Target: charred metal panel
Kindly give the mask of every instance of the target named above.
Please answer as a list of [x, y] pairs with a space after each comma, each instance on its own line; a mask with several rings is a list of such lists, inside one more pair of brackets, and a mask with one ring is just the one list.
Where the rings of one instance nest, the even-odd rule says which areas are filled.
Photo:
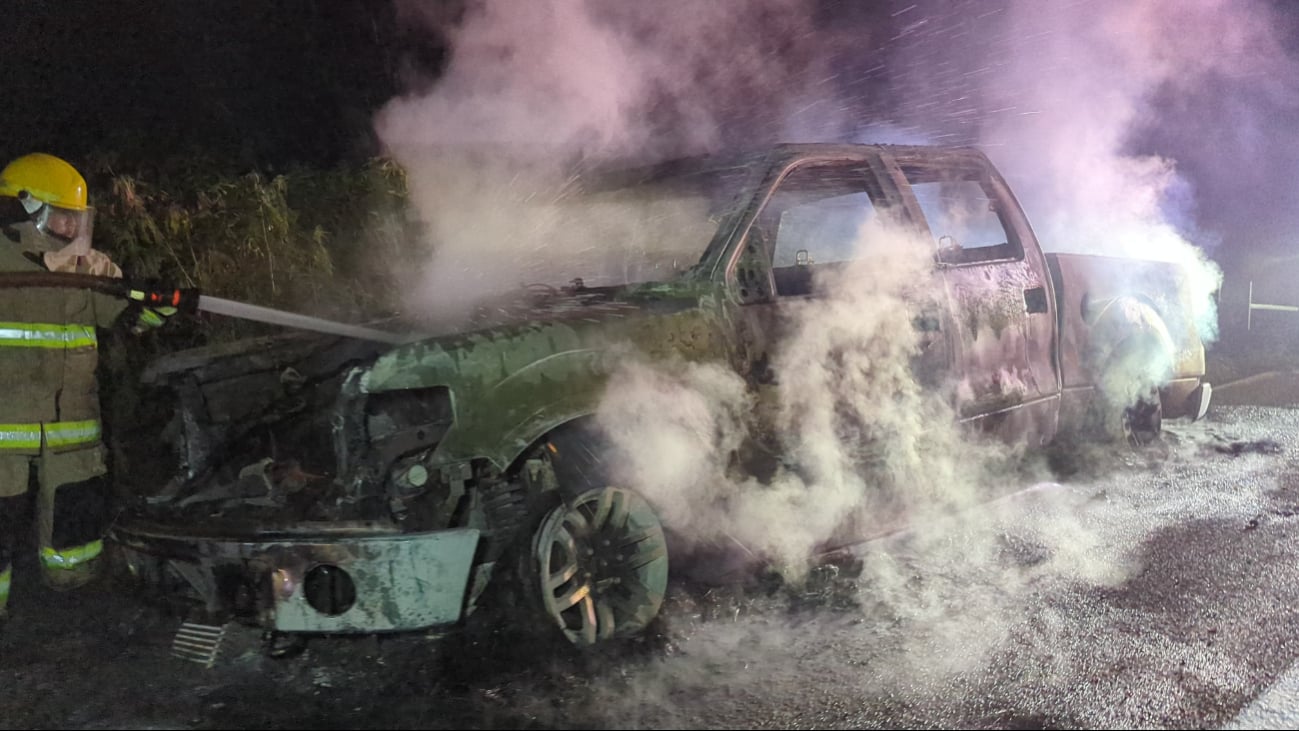
[[281, 336], [257, 338], [183, 351], [165, 356], [151, 363], [142, 375], [142, 381], [151, 384], [163, 384], [178, 376], [192, 377], [203, 383], [225, 380], [261, 371], [280, 372], [287, 367], [294, 367], [305, 375], [337, 372], [348, 362], [368, 361], [387, 347], [376, 343], [315, 335], [290, 334]]
[[302, 524], [240, 537], [183, 533], [178, 529], [140, 523], [114, 527], [110, 540], [128, 549], [166, 560], [191, 586], [211, 611], [227, 610], [239, 614], [237, 588], [250, 588], [260, 609], [259, 622], [284, 632], [344, 633], [409, 630], [456, 622], [460, 618], [480, 533], [472, 528], [403, 534], [373, 523]]
[[958, 413], [965, 419], [980, 419], [986, 428], [1013, 442], [1026, 438], [1037, 444], [1053, 438], [1059, 381], [1053, 289], [1038, 242], [1011, 191], [982, 153], [972, 150], [920, 150], [912, 148], [890, 152], [884, 155], [904, 193], [903, 197], [913, 216], [923, 223], [935, 244], [935, 258], [944, 281], [951, 309]]
[[[459, 529], [431, 533], [351, 539], [309, 544], [285, 544], [268, 546], [263, 559], [276, 567], [272, 572], [275, 603], [275, 629], [288, 632], [367, 632], [417, 629], [459, 621], [470, 570], [478, 542], [478, 530]], [[312, 579], [337, 583], [350, 580], [354, 598], [348, 607], [340, 603], [348, 601], [347, 591], [333, 590], [334, 597], [309, 597], [310, 591], [327, 592], [326, 588], [314, 589]], [[341, 612], [333, 616], [317, 607], [324, 601], [338, 601]], [[336, 567], [345, 577], [324, 577], [325, 567]]]
[[1056, 392], [1054, 364], [1049, 352], [1040, 352], [1042, 341], [1050, 342], [1053, 323], [1043, 315], [1029, 315], [1026, 311], [1024, 295], [1026, 290], [1041, 286], [1041, 277], [1023, 261], [964, 266], [945, 270], [945, 276], [954, 309], [953, 320], [958, 333], [957, 359], [959, 376], [958, 405], [962, 417], [976, 417], [1037, 400]]

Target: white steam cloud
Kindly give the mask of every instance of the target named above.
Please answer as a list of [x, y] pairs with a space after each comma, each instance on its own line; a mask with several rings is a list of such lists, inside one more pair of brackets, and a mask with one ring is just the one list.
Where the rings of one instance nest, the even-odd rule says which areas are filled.
[[[1004, 28], [1007, 45], [996, 72], [986, 76], [983, 91], [1003, 112], [989, 117], [978, 139], [1005, 173], [1027, 209], [1045, 249], [1169, 261], [1183, 265], [1193, 291], [1192, 316], [1204, 341], [1217, 337], [1215, 296], [1223, 275], [1200, 246], [1212, 242], [1208, 234], [1188, 223], [1188, 180], [1180, 174], [1177, 161], [1163, 154], [1138, 152], [1141, 134], [1158, 139], [1161, 126], [1159, 100], [1193, 98], [1195, 90], [1210, 80], [1226, 78], [1257, 82], [1259, 74], [1283, 73], [1288, 66], [1264, 2], [1139, 0], [1091, 3], [1017, 2], [1010, 4]], [[1218, 110], [1216, 104], [1203, 112], [1236, 117], [1238, 110]]]
[[[441, 319], [461, 318], [479, 303], [526, 284], [564, 285], [553, 278], [557, 260], [596, 262], [596, 269], [615, 269], [634, 254], [608, 236], [610, 229], [621, 230], [616, 211], [587, 209], [574, 221], [574, 205], [565, 206], [565, 184], [574, 168], [588, 158], [644, 162], [716, 150], [726, 140], [742, 137], [727, 122], [740, 115], [748, 129], [765, 123], [775, 129], [788, 116], [807, 109], [806, 90], [815, 86], [817, 64], [811, 20], [804, 0], [748, 0], [726, 4], [667, 0], [654, 3], [548, 2], [485, 2], [468, 4], [463, 21], [451, 31], [452, 56], [444, 75], [428, 93], [395, 99], [379, 113], [375, 126], [383, 143], [408, 168], [411, 196], [429, 229], [427, 247], [412, 264], [425, 272], [411, 304], [414, 311]], [[770, 105], [757, 117], [747, 113], [754, 102]], [[625, 248], [610, 255], [608, 246]]]

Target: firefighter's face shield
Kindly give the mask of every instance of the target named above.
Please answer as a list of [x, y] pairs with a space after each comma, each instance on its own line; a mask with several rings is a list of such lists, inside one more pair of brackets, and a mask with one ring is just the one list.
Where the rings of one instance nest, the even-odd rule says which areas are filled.
[[93, 225], [94, 209], [75, 210], [61, 207], [39, 201], [29, 195], [20, 195], [19, 200], [34, 224], [37, 232], [53, 241], [52, 245], [55, 250], [74, 244], [82, 246], [89, 251]]
[[66, 248], [73, 253], [85, 254], [90, 251], [94, 214], [93, 208], [78, 210], [69, 209], [42, 202], [23, 192], [17, 199], [26, 215], [26, 223], [13, 226], [19, 229], [24, 249], [40, 252], [58, 251]]

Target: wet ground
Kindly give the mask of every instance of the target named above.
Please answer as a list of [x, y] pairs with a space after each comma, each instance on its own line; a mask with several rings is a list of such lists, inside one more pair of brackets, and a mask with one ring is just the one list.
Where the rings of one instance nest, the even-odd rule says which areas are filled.
[[[11, 623], [0, 631], [0, 725], [5, 727], [156, 728], [303, 727], [310, 728], [442, 728], [1213, 727], [1263, 724], [1262, 718], [1287, 718], [1286, 687], [1299, 650], [1299, 409], [1222, 404], [1199, 424], [1169, 423], [1162, 443], [1136, 453], [1072, 452], [1049, 478], [1015, 485], [1012, 496], [871, 544], [791, 585], [763, 575], [732, 588], [674, 586], [662, 618], [649, 638], [612, 654], [580, 658], [528, 648], [484, 625], [442, 640], [417, 636], [313, 640], [296, 659], [269, 660], [251, 630], [235, 630], [211, 670], [168, 656], [177, 620], [102, 587], [73, 594], [52, 594], [30, 580], [34, 566], [19, 565]], [[1280, 385], [1269, 399], [1291, 398]]]

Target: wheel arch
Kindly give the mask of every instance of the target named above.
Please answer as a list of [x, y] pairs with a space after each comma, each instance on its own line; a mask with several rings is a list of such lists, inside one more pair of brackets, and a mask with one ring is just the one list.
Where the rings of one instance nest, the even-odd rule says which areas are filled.
[[1173, 375], [1177, 348], [1166, 322], [1147, 297], [1125, 296], [1116, 299], [1104, 308], [1093, 325], [1091, 336], [1093, 380], [1103, 387], [1103, 381], [1117, 362], [1137, 351], [1153, 354], [1160, 361], [1150, 374], [1156, 386], [1163, 386]]

